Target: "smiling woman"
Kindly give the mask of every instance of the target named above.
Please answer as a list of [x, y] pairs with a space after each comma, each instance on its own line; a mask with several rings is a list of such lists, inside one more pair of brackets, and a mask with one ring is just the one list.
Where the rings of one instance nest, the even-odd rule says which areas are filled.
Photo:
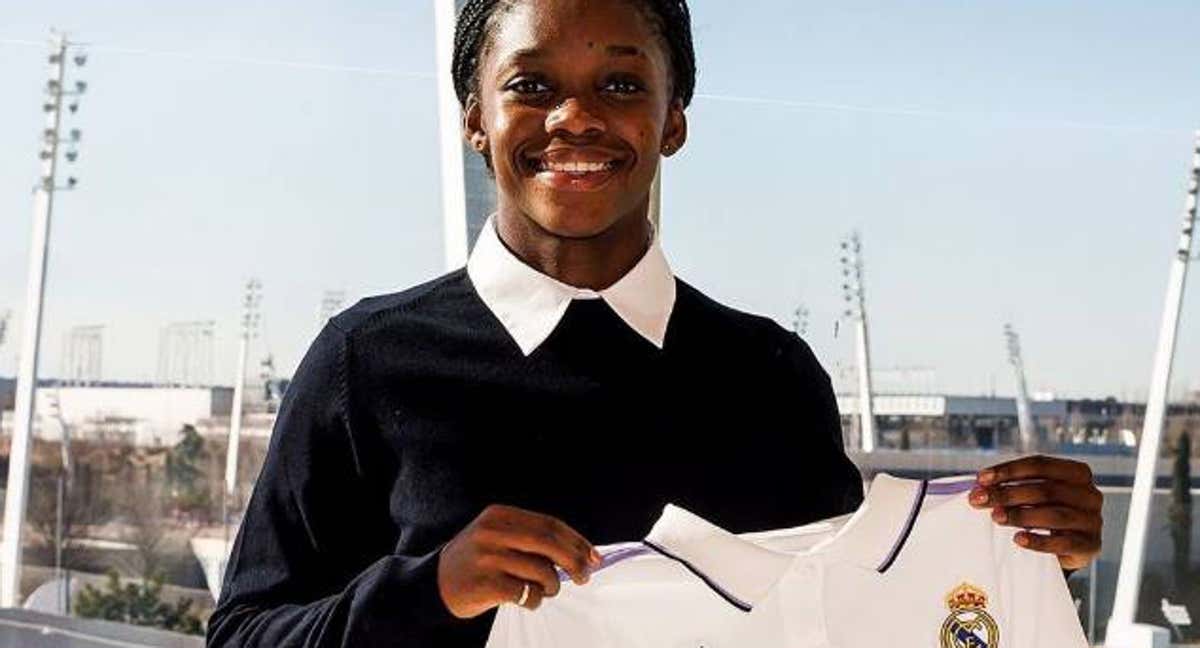
[[[409, 290], [364, 299], [330, 320], [304, 357], [283, 400], [264, 465], [232, 550], [218, 607], [209, 620], [208, 639], [211, 646], [484, 646], [497, 606], [508, 603], [534, 608], [560, 591], [559, 569], [582, 586], [601, 559], [593, 544], [641, 539], [667, 503], [675, 503], [733, 532], [790, 527], [850, 512], [862, 502], [862, 477], [845, 455], [837, 406], [828, 377], [805, 342], [772, 321], [718, 304], [673, 274], [648, 216], [651, 183], [662, 157], [683, 147], [695, 77], [688, 7], [683, 0], [469, 0], [458, 19], [452, 74], [463, 111], [463, 136], [489, 162], [499, 199], [464, 267]], [[1028, 464], [1010, 474], [1039, 475]]]
[[464, 136], [485, 159], [496, 180], [498, 193], [497, 225], [502, 239], [535, 268], [573, 284], [600, 290], [624, 275], [643, 253], [649, 233], [647, 214], [650, 187], [662, 156], [680, 150], [688, 135], [685, 113], [694, 88], [694, 58], [687, 5], [676, 0], [649, 2], [513, 2], [486, 0], [467, 3], [459, 22], [454, 63], [455, 86], [464, 109]]

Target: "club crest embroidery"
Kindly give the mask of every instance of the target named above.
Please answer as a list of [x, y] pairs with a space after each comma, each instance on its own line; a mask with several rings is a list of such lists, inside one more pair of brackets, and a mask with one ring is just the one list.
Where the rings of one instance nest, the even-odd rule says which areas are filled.
[[999, 648], [999, 630], [995, 621], [987, 611], [987, 594], [981, 589], [965, 582], [957, 586], [944, 598], [950, 612], [941, 629], [940, 636], [940, 648]]

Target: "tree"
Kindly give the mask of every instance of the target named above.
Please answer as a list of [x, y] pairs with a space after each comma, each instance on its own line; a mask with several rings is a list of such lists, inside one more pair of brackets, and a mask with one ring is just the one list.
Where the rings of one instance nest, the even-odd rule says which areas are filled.
[[144, 581], [127, 583], [122, 586], [118, 573], [110, 569], [106, 585], [102, 590], [89, 584], [77, 595], [74, 610], [81, 617], [116, 621], [131, 624], [155, 627], [171, 631], [198, 635], [203, 633], [201, 619], [190, 611], [192, 601], [181, 597], [172, 605], [162, 600], [162, 579], [157, 576]]
[[206, 517], [211, 505], [211, 496], [204, 479], [204, 474], [200, 466], [206, 455], [205, 442], [193, 425], [185, 424], [181, 431], [181, 439], [168, 453], [165, 466], [167, 483], [174, 506], [177, 510]]
[[1192, 498], [1190, 490], [1190, 464], [1191, 444], [1190, 433], [1185, 430], [1176, 444], [1172, 480], [1171, 501], [1168, 515], [1171, 535], [1174, 543], [1173, 565], [1178, 582], [1189, 583], [1192, 521]]
[[63, 566], [69, 570], [87, 566], [91, 556], [88, 551], [71, 545], [69, 540], [80, 533], [80, 529], [107, 521], [112, 515], [112, 501], [107, 498], [98, 483], [100, 476], [91, 463], [82, 461], [74, 465], [74, 475], [69, 488], [65, 488], [60, 518], [58, 494], [60, 469], [34, 465], [31, 471], [27, 521], [34, 531], [31, 547], [40, 563], [54, 564], [56, 530], [60, 531], [63, 544]]

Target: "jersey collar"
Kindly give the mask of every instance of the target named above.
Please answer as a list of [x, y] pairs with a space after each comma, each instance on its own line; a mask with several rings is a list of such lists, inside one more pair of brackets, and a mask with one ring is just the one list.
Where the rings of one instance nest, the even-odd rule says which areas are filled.
[[482, 228], [467, 264], [467, 273], [478, 294], [527, 357], [553, 333], [572, 299], [603, 299], [629, 327], [659, 348], [663, 348], [667, 325], [676, 299], [676, 284], [656, 232], [649, 248], [637, 264], [612, 286], [599, 291], [577, 288], [561, 282], [536, 270], [522, 261], [502, 243], [495, 229], [495, 214], [491, 214]]
[[644, 540], [645, 546], [685, 565], [716, 592], [738, 608], [748, 611], [764, 598], [796, 560], [808, 558], [843, 562], [883, 574], [896, 559], [912, 530], [923, 505], [929, 505], [928, 500], [960, 495], [976, 484], [972, 476], [949, 477], [930, 481], [898, 478], [881, 472], [874, 479], [862, 505], [853, 514], [834, 518], [837, 528], [825, 539], [797, 553], [775, 551], [747, 538], [735, 535], [677, 506], [667, 505], [658, 521]]
[[930, 497], [955, 496], [968, 490], [976, 483], [972, 476], [951, 477], [927, 481], [899, 478], [883, 472], [874, 477], [862, 504], [836, 534], [812, 550], [816, 552], [825, 551], [842, 556], [856, 565], [882, 573], [886, 572], [897, 558], [908, 539], [924, 506], [928, 506]]
[[789, 554], [772, 550], [735, 535], [677, 506], [668, 504], [660, 517], [643, 542], [653, 550], [684, 565], [719, 595], [738, 608], [748, 612], [765, 597], [786, 571], [793, 559]]

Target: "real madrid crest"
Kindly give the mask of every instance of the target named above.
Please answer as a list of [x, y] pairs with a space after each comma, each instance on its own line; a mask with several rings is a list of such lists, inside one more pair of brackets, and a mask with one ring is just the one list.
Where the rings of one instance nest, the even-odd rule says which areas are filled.
[[987, 594], [981, 589], [965, 582], [957, 586], [947, 595], [945, 600], [950, 612], [941, 629], [940, 636], [940, 648], [999, 648], [999, 630], [995, 621], [987, 611]]

